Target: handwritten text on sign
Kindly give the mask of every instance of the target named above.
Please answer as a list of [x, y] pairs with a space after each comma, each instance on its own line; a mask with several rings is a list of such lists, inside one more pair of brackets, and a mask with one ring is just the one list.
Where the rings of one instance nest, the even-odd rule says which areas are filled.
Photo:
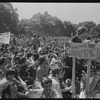
[[79, 43], [71, 43], [70, 46], [71, 47], [70, 52], [70, 57], [82, 58], [89, 59], [98, 59], [100, 56], [100, 44], [93, 44]]
[[0, 43], [9, 44], [10, 42], [10, 32], [6, 32], [4, 33], [0, 33]]

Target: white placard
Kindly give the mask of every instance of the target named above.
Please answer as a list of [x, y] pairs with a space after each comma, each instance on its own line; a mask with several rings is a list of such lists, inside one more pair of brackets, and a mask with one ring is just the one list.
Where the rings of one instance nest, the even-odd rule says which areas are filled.
[[80, 58], [84, 59], [82, 58], [87, 59], [94, 59], [99, 60], [100, 58], [100, 44], [95, 44], [91, 43], [93, 44], [81, 43], [71, 43], [70, 46], [70, 57]]
[[6, 32], [4, 33], [0, 33], [0, 43], [9, 44], [10, 42], [10, 32]]

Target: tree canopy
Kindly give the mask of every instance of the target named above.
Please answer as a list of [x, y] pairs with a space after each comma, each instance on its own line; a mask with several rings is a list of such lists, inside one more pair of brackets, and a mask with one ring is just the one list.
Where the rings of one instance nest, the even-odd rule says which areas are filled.
[[39, 13], [39, 12], [31, 17], [30, 19], [21, 19], [23, 20], [19, 21], [19, 16], [17, 12], [17, 9], [14, 9], [12, 4], [10, 3], [0, 3], [0, 32], [4, 32], [9, 31], [14, 34], [17, 35], [22, 34], [26, 35], [31, 36], [34, 34], [37, 34], [43, 36], [43, 35], [48, 36], [54, 36], [58, 37], [62, 36], [71, 37], [71, 36], [76, 34], [76, 29], [77, 31], [78, 27], [83, 26], [87, 28], [88, 30], [89, 31], [85, 34], [83, 34], [83, 37], [86, 38], [88, 36], [96, 37], [100, 38], [100, 24], [96, 24], [95, 22], [91, 21], [87, 21], [81, 22], [77, 24], [74, 24], [69, 21], [67, 21], [67, 17], [65, 21], [61, 21], [60, 19], [55, 16], [50, 15], [49, 13], [45, 11], [43, 14]]
[[17, 34], [18, 24], [19, 20], [17, 12], [17, 9], [14, 9], [11, 3], [0, 3], [0, 32], [4, 32], [9, 31], [15, 34]]

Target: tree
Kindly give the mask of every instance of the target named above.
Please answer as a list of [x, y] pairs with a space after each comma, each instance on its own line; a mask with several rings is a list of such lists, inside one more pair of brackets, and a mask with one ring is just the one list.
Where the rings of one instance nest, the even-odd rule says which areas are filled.
[[49, 12], [44, 12], [44, 14], [36, 13], [38, 14], [31, 16], [33, 17], [29, 19], [29, 22], [30, 30], [37, 33], [41, 35], [44, 35], [49, 36], [47, 35], [52, 36], [66, 36], [66, 34], [65, 29], [61, 20], [56, 17], [52, 17], [52, 16], [47, 13]]
[[0, 32], [4, 32], [9, 31], [16, 34], [18, 29], [18, 25], [19, 19], [18, 18], [17, 9], [14, 9], [11, 3], [0, 3]]
[[74, 25], [69, 21], [65, 21], [63, 22], [64, 26], [64, 27], [66, 31], [66, 35], [69, 37], [71, 37], [71, 34], [75, 35], [76, 33], [76, 26]]
[[100, 38], [100, 24], [99, 24], [97, 25], [96, 25], [95, 29], [95, 33], [93, 34], [96, 34], [96, 38]]
[[29, 20], [27, 19], [21, 19], [23, 20], [19, 21], [18, 26], [20, 35], [21, 34], [27, 35], [29, 31]]

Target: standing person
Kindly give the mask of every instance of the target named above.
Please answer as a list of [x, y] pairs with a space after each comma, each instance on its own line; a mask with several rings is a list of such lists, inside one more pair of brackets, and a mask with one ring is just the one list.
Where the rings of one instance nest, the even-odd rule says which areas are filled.
[[59, 94], [62, 99], [63, 97], [61, 92], [60, 83], [60, 79], [59, 81], [61, 74], [62, 76], [63, 71], [62, 73], [62, 68], [57, 66], [53, 67], [55, 68], [52, 68], [51, 72], [52, 76], [50, 77], [52, 81], [52, 88], [56, 90]]
[[[49, 71], [48, 62], [48, 58], [47, 60], [45, 56], [43, 56], [38, 59], [39, 65], [38, 69], [37, 67], [36, 76], [36, 84], [37, 82], [36, 86], [37, 84], [41, 89], [41, 83], [43, 79], [43, 77], [48, 77], [49, 75]], [[38, 83], [39, 83], [39, 84], [38, 85]]]
[[12, 41], [13, 45], [16, 45], [17, 44], [15, 36]]
[[38, 48], [40, 45], [39, 36], [38, 36], [35, 34], [34, 34], [32, 39], [32, 43], [34, 50], [36, 50], [38, 53]]

